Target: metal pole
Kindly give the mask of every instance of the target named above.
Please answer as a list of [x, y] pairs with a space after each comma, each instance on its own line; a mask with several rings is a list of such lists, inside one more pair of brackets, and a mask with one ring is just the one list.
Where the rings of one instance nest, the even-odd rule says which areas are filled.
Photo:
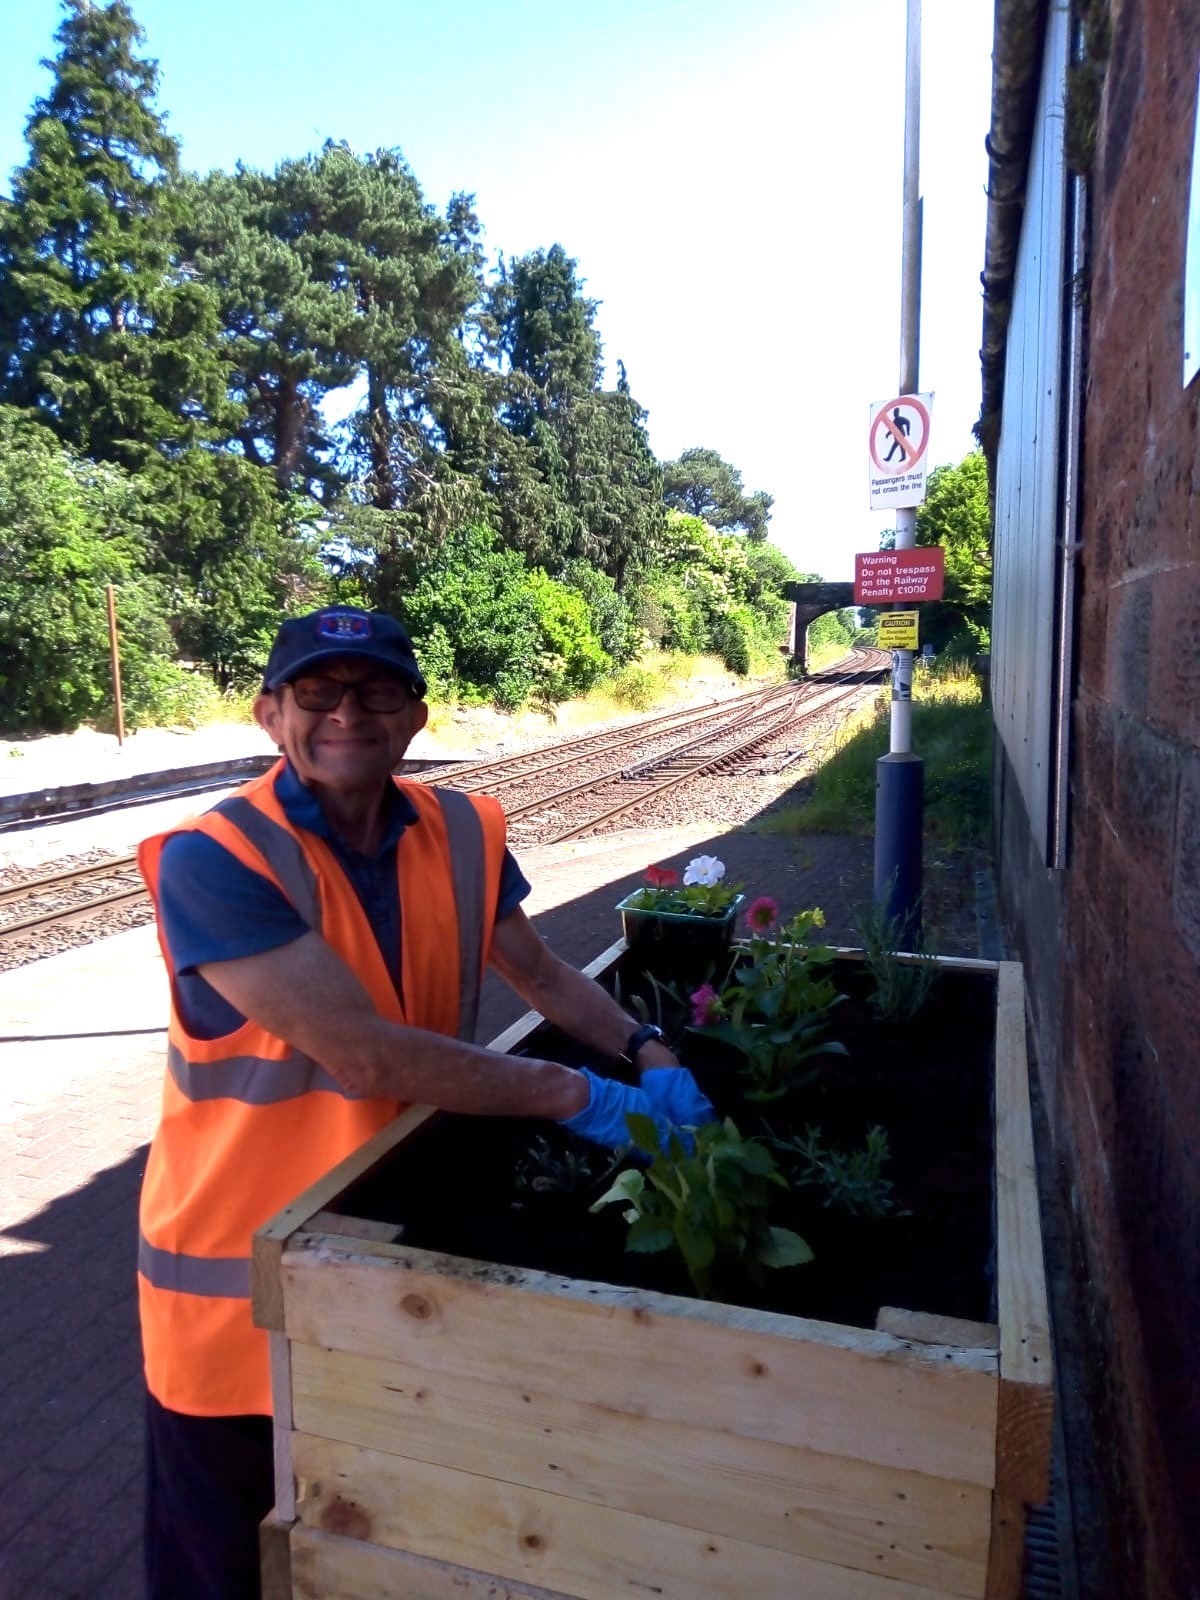
[[[893, 659], [889, 754], [877, 763], [874, 901], [887, 917], [895, 921], [907, 943], [919, 942], [922, 880], [923, 762], [911, 753], [913, 651], [896, 650]], [[922, 214], [919, 167], [920, 127], [920, 0], [907, 0], [899, 394], [918, 393]], [[907, 508], [896, 511], [895, 548], [912, 549], [916, 541], [916, 509]]]
[[106, 589], [107, 609], [111, 664], [115, 703], [118, 745], [123, 746], [125, 735], [120, 670], [120, 665], [115, 602], [115, 592], [113, 584], [107, 584]]

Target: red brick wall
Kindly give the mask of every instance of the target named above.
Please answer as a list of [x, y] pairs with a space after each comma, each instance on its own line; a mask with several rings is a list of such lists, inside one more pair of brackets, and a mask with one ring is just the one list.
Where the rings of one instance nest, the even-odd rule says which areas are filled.
[[1200, 873], [1200, 378], [1182, 390], [1183, 267], [1200, 38], [1200, 0], [1113, 0], [1114, 35], [1090, 191], [1092, 256], [1084, 423], [1078, 675], [1073, 724], [1072, 865], [1065, 877], [1060, 1047], [1054, 1092], [1056, 1145], [1067, 1163], [1089, 1271], [1091, 1327], [1114, 1450], [1099, 1452], [1108, 1478], [1122, 1596], [1175, 1600], [1200, 1595]]

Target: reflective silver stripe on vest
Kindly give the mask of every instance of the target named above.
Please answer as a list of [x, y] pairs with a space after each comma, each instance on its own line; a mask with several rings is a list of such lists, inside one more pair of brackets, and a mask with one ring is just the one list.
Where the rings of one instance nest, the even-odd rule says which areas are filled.
[[313, 1091], [328, 1091], [349, 1099], [367, 1098], [346, 1089], [325, 1069], [305, 1054], [294, 1051], [283, 1061], [246, 1055], [224, 1058], [214, 1062], [190, 1062], [175, 1043], [169, 1043], [167, 1054], [168, 1070], [180, 1092], [191, 1101], [198, 1102], [227, 1098], [251, 1105], [269, 1105], [291, 1100]]
[[260, 853], [274, 872], [284, 892], [302, 918], [312, 928], [319, 931], [321, 927], [320, 898], [316, 878], [306, 859], [299, 840], [246, 799], [235, 794], [212, 808], [238, 829]]
[[434, 789], [442, 810], [448, 838], [458, 927], [460, 982], [458, 1038], [473, 1041], [478, 1015], [483, 964], [484, 895], [486, 875], [483, 824], [469, 796], [457, 791]]
[[138, 1271], [154, 1288], [206, 1297], [250, 1298], [250, 1257], [205, 1257], [168, 1251], [151, 1245], [139, 1231]]

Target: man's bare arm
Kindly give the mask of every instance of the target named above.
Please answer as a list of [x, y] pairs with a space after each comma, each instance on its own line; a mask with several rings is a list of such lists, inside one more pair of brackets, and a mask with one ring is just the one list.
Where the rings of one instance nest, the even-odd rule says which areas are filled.
[[[601, 986], [555, 955], [519, 907], [495, 926], [490, 955], [491, 963], [510, 986], [535, 1009], [580, 1042], [614, 1059], [620, 1056], [637, 1024]], [[639, 1051], [638, 1062], [640, 1068], [678, 1065], [676, 1056], [664, 1045], [652, 1040]]]
[[238, 1011], [320, 1063], [342, 1085], [353, 1092], [483, 1115], [528, 1115], [564, 1120], [582, 1109], [589, 1100], [588, 1084], [579, 1072], [548, 1061], [510, 1057], [428, 1031], [395, 1024], [378, 1015], [363, 984], [318, 933], [310, 933], [289, 944], [254, 956], [200, 966], [200, 975]]

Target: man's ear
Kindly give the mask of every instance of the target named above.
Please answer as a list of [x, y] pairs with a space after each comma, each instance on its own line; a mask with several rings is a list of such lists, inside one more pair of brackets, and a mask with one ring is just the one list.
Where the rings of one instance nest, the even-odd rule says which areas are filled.
[[254, 720], [269, 736], [279, 749], [283, 747], [280, 727], [281, 711], [277, 694], [270, 692], [262, 692], [255, 699], [252, 709]]
[[413, 731], [414, 735], [424, 729], [428, 721], [429, 709], [427, 702], [423, 699], [415, 698], [411, 703], [414, 714], [414, 726]]

